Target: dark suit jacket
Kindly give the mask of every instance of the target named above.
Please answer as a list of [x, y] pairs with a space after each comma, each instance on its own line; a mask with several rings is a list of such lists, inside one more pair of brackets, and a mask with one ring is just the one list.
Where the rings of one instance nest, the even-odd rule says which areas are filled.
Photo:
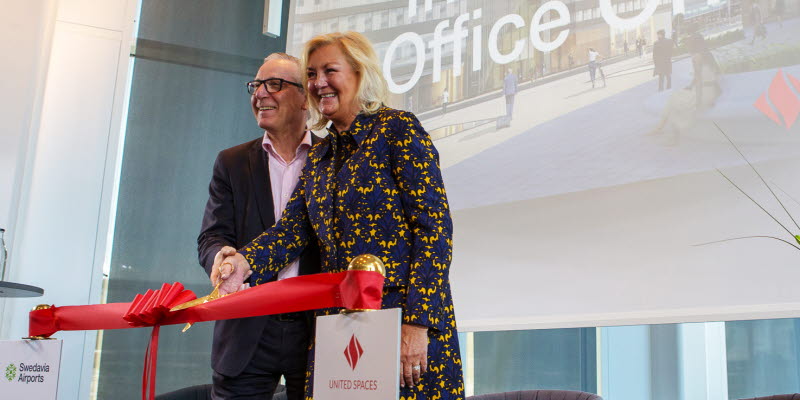
[[[269, 178], [267, 155], [262, 147], [262, 137], [222, 151], [218, 155], [214, 165], [212, 178], [209, 187], [209, 196], [197, 242], [200, 263], [210, 276], [215, 254], [224, 246], [242, 247], [274, 224], [274, 209]], [[213, 370], [227, 376], [237, 376], [252, 358], [263, 329], [266, 316], [218, 321], [215, 325], [211, 358]], [[300, 275], [319, 272], [319, 251], [315, 245], [306, 249], [300, 257]], [[312, 135], [312, 140], [317, 141], [316, 137]]]
[[660, 39], [656, 41], [653, 47], [654, 75], [671, 74], [672, 70], [672, 51], [675, 43], [670, 39], [664, 38], [666, 39]]

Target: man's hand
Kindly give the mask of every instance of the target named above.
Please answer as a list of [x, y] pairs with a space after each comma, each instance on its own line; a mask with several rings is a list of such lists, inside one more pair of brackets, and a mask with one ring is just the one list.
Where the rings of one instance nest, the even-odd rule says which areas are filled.
[[400, 386], [403, 387], [407, 386], [411, 387], [420, 383], [421, 374], [427, 372], [427, 350], [428, 346], [427, 327], [413, 324], [402, 324], [401, 329], [401, 353]]
[[236, 249], [230, 246], [225, 246], [216, 254], [210, 277], [211, 284], [215, 286], [221, 281], [219, 289], [220, 295], [224, 295], [234, 293], [248, 286], [243, 282], [252, 274], [249, 264], [242, 255], [237, 252]]
[[[225, 246], [218, 251], [214, 258], [214, 262], [212, 266], [212, 270], [210, 276], [210, 281], [212, 286], [216, 286], [223, 272], [226, 278], [233, 270], [233, 265], [229, 263], [222, 263], [227, 258], [236, 254], [236, 249], [230, 246]], [[224, 267], [223, 271], [220, 270]]]

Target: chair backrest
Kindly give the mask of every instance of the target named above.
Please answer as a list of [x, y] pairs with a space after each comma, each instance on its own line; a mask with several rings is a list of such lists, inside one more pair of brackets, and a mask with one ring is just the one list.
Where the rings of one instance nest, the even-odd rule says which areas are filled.
[[[185, 388], [156, 396], [156, 400], [211, 400], [211, 392], [212, 384], [206, 384], [204, 385], [198, 385]], [[287, 394], [284, 385], [278, 385], [273, 396], [273, 400], [287, 400]]]
[[156, 396], [156, 400], [211, 400], [211, 386], [209, 383], [204, 385], [199, 385], [188, 387]]
[[794, 394], [784, 394], [768, 396], [760, 397], [745, 399], [740, 399], [743, 400], [800, 400], [800, 393], [796, 393]]
[[467, 400], [603, 400], [600, 396], [590, 393], [578, 391], [558, 390], [528, 390], [524, 391], [519, 391], [480, 395], [468, 397]]

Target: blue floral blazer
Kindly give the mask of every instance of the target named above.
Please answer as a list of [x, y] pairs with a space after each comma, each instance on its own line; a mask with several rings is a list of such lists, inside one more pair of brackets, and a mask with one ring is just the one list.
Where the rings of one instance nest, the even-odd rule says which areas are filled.
[[[452, 307], [449, 286], [449, 268], [452, 256], [452, 222], [439, 164], [439, 156], [430, 137], [412, 113], [383, 107], [372, 115], [359, 114], [347, 132], [333, 132], [312, 147], [300, 180], [279, 222], [240, 250], [253, 268], [252, 283], [259, 284], [274, 278], [279, 270], [299, 256], [309, 240], [318, 240], [323, 272], [343, 272], [352, 258], [361, 254], [372, 254], [381, 258], [387, 269], [385, 285], [389, 290], [394, 287], [405, 287], [407, 291], [403, 313], [404, 322], [423, 325], [442, 331], [452, 322], [444, 314], [444, 307]], [[337, 174], [334, 165], [338, 135], [350, 134], [357, 145], [355, 152], [342, 164]]]

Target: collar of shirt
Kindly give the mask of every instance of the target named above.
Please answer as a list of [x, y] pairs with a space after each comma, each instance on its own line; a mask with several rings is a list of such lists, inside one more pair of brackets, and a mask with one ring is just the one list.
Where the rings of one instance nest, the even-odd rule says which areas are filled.
[[332, 123], [329, 125], [328, 130], [332, 137], [338, 139], [339, 136], [351, 136], [359, 147], [365, 138], [368, 132], [370, 132], [375, 121], [378, 118], [379, 114], [387, 109], [386, 107], [382, 107], [374, 113], [368, 115], [363, 112], [359, 113], [346, 131], [338, 132]]
[[283, 164], [286, 165], [297, 159], [300, 154], [307, 151], [312, 145], [311, 131], [306, 130], [301, 142], [295, 151], [295, 156], [293, 160], [285, 161], [275, 150], [273, 145], [270, 139], [269, 140], [268, 132], [265, 131], [264, 136], [262, 142], [262, 148], [272, 157], [279, 161]]

